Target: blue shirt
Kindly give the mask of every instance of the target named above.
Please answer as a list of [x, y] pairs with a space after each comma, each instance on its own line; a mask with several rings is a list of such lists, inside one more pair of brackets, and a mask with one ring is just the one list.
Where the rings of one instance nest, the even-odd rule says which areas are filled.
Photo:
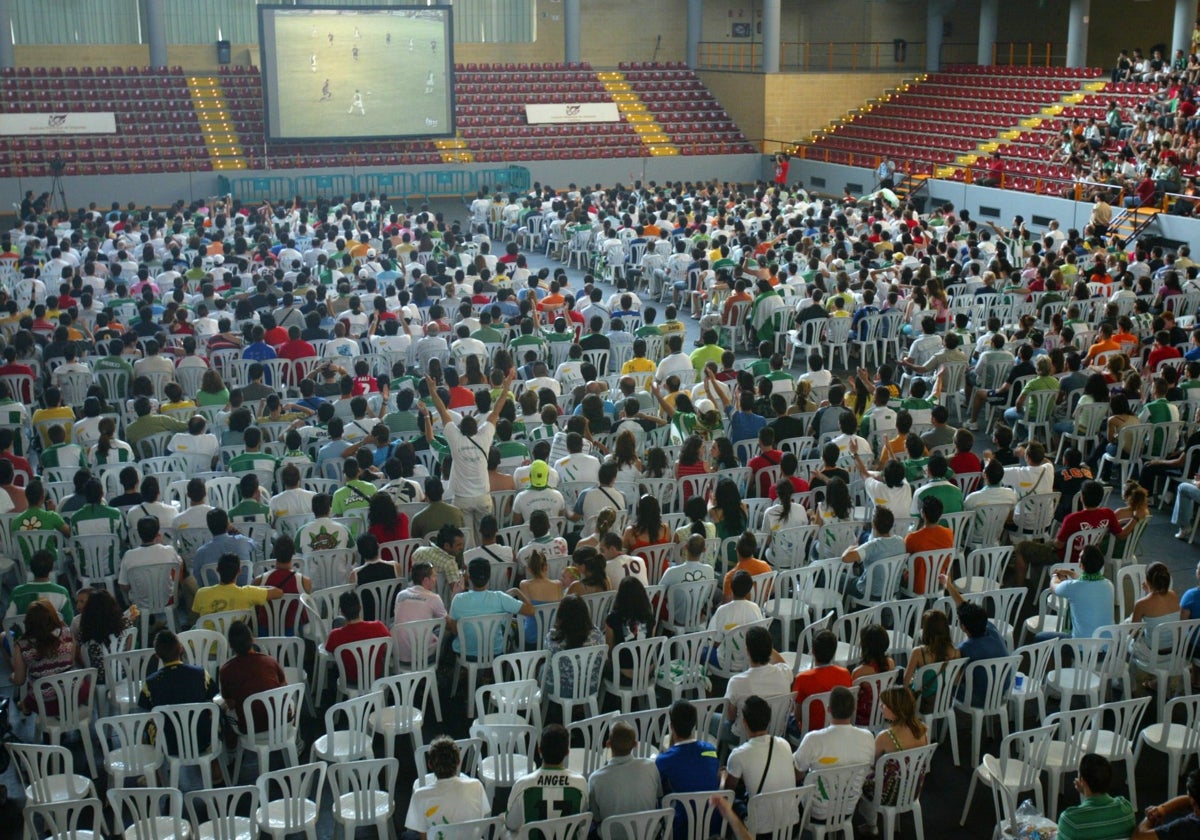
[[318, 472], [321, 477], [326, 477], [324, 470], [325, 464], [342, 459], [342, 453], [350, 446], [349, 442], [339, 438], [336, 440], [331, 440], [319, 449], [317, 461]]
[[1112, 583], [1106, 579], [1098, 581], [1086, 581], [1074, 579], [1061, 581], [1055, 590], [1056, 594], [1069, 602], [1072, 627], [1072, 637], [1077, 638], [1092, 638], [1099, 627], [1113, 623], [1113, 605], [1115, 601], [1115, 593]]
[[[460, 593], [453, 598], [448, 613], [450, 618], [457, 622], [465, 618], [504, 613], [511, 615], [517, 615], [523, 605], [522, 601], [504, 592], [472, 590]], [[473, 635], [467, 639], [467, 656], [473, 658], [476, 654], [477, 639]], [[503, 653], [503, 635], [498, 633], [495, 640], [495, 652], [498, 656]], [[460, 652], [461, 628], [458, 635], [453, 642], [453, 650]]]
[[[855, 582], [855, 590], [860, 597], [864, 595], [870, 566], [876, 562], [906, 555], [906, 548], [904, 538], [892, 535], [883, 538], [876, 537], [871, 539], [858, 548], [858, 553], [864, 568], [863, 573]], [[882, 589], [882, 576], [876, 576], [875, 585], [870, 594], [873, 599], [884, 596]], [[890, 598], [895, 593], [887, 593]]]
[[[986, 633], [982, 636], [975, 638], [969, 637], [959, 644], [958, 649], [970, 663], [979, 660], [1008, 657], [1009, 652], [1005, 643], [992, 622], [988, 620]], [[987, 684], [985, 679], [980, 678], [975, 680], [972, 686], [971, 701], [972, 706], [982, 706], [984, 701], [987, 688]], [[961, 696], [962, 686], [959, 690]]]
[[228, 553], [236, 554], [243, 561], [243, 567], [238, 576], [237, 583], [246, 586], [249, 582], [248, 569], [253, 560], [254, 542], [244, 535], [220, 534], [197, 549], [193, 561], [192, 574], [201, 586], [209, 585], [201, 578], [201, 570], [207, 566], [215, 566], [222, 555]]
[[[719, 783], [719, 762], [716, 748], [710, 743], [697, 740], [674, 745], [656, 757], [655, 763], [661, 778], [664, 793], [687, 793], [717, 790]], [[682, 807], [677, 805], [674, 822], [674, 840], [684, 840], [687, 836], [687, 817]]]
[[250, 343], [243, 351], [242, 358], [257, 361], [269, 360], [277, 358], [275, 351], [263, 341]]
[[730, 421], [729, 439], [734, 443], [743, 440], [757, 440], [758, 432], [768, 423], [764, 417], [755, 413], [738, 410], [734, 411], [731, 406], [729, 411]]
[[1191, 618], [1200, 618], [1200, 587], [1193, 587], [1185, 592], [1181, 598], [1180, 605], [1181, 610], [1188, 610]]

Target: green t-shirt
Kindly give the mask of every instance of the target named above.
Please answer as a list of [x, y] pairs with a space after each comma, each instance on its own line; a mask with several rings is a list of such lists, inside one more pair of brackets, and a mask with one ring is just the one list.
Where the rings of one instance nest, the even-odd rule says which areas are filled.
[[268, 470], [273, 472], [278, 466], [279, 462], [276, 457], [266, 453], [258, 452], [246, 452], [231, 458], [227, 467], [229, 472], [245, 472], [259, 470]]
[[19, 514], [12, 520], [10, 528], [13, 533], [21, 531], [54, 530], [60, 530], [65, 523], [62, 517], [57, 512], [31, 507]]
[[70, 592], [63, 586], [49, 581], [43, 582], [34, 581], [17, 586], [12, 592], [11, 603], [16, 615], [23, 615], [30, 604], [44, 596], [60, 596], [50, 600], [58, 606], [62, 619], [69, 624], [74, 617], [73, 599]]
[[228, 511], [230, 519], [246, 521], [251, 520], [258, 520], [265, 521], [269, 520], [270, 512], [269, 506], [249, 499], [245, 499]]
[[40, 460], [42, 468], [62, 468], [81, 467], [85, 465], [84, 449], [79, 445], [71, 443], [64, 443], [48, 447], [42, 452]]
[[347, 481], [346, 485], [336, 491], [333, 496], [331, 512], [332, 516], [341, 516], [345, 511], [365, 508], [369, 506], [370, 497], [374, 495], [377, 489], [374, 485], [358, 479]]
[[122, 514], [117, 508], [106, 505], [88, 505], [81, 506], [71, 517], [72, 532], [78, 535], [109, 534], [118, 532], [122, 519]]
[[690, 355], [690, 360], [695, 371], [698, 373], [703, 370], [706, 364], [711, 361], [719, 365], [726, 349], [718, 344], [712, 344], [710, 345], [705, 345], [693, 351]]

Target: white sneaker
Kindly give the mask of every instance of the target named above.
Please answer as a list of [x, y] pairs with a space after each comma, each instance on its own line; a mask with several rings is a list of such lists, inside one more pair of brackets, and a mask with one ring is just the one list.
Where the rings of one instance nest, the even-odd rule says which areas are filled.
[[968, 420], [965, 424], [965, 428], [970, 431], [974, 432], [978, 431], [979, 427], [978, 422], [972, 420]]
[[1174, 534], [1174, 538], [1180, 540], [1186, 541], [1190, 539], [1191, 535], [1190, 529], [1181, 528]]

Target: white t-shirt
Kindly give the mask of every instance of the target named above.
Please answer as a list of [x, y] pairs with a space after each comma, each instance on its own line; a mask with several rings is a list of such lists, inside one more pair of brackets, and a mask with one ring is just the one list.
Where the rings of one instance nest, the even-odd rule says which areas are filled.
[[405, 821], [405, 827], [411, 831], [427, 834], [431, 826], [454, 824], [487, 818], [491, 812], [491, 806], [484, 788], [480, 781], [461, 774], [453, 778], [436, 780], [432, 785], [421, 787], [413, 792]]
[[564, 481], [573, 482], [584, 482], [592, 484], [598, 484], [598, 473], [600, 462], [596, 457], [581, 452], [567, 455], [554, 463], [554, 467]]
[[728, 603], [721, 605], [715, 612], [710, 620], [708, 630], [726, 631], [748, 623], [759, 621], [763, 618], [761, 610], [755, 602], [748, 600], [733, 600]]
[[[769, 733], [752, 738], [733, 750], [728, 758], [727, 769], [729, 774], [741, 779], [749, 794], [768, 793], [795, 788], [795, 779], [788, 741], [775, 736], [773, 745]], [[768, 753], [771, 761], [768, 766]]]
[[[728, 681], [724, 698], [740, 709], [743, 702], [750, 696], [765, 698], [790, 693], [793, 679], [791, 668], [785, 663], [769, 663], [761, 666], [752, 666], [745, 671], [734, 675]], [[746, 734], [741, 717], [740, 712], [732, 727], [732, 732], [740, 738], [745, 738]], [[757, 774], [753, 780], [756, 784]]]
[[[797, 771], [806, 773], [810, 770], [837, 765], [863, 764], [873, 766], [875, 757], [875, 738], [869, 730], [848, 724], [835, 724], [805, 735], [793, 757], [793, 762]], [[814, 817], [825, 818], [828, 814], [827, 799], [818, 796], [812, 803]], [[862, 772], [864, 780], [868, 769], [864, 767]]]
[[644, 586], [649, 584], [645, 559], [640, 557], [622, 554], [607, 561], [606, 572], [610, 585], [614, 590], [625, 577], [636, 577]]
[[898, 487], [889, 487], [884, 481], [868, 476], [864, 481], [864, 487], [868, 498], [872, 500], [877, 507], [886, 507], [898, 516], [905, 516], [912, 506], [913, 487], [906, 481]]
[[310, 515], [312, 511], [312, 500], [316, 493], [299, 487], [278, 493], [269, 500], [269, 507], [273, 516], [277, 518], [290, 515]]
[[562, 494], [558, 491], [548, 486], [539, 490], [531, 488], [520, 491], [516, 496], [513, 503], [513, 514], [521, 516], [523, 522], [529, 523], [532, 512], [543, 509], [549, 517], [562, 516], [564, 511], [564, 500]]
[[456, 424], [445, 424], [443, 433], [450, 448], [453, 464], [446, 494], [456, 499], [472, 498], [486, 495], [489, 484], [487, 465], [487, 454], [492, 444], [495, 432], [494, 427], [489, 423], [481, 421], [475, 435], [470, 438], [462, 434]]

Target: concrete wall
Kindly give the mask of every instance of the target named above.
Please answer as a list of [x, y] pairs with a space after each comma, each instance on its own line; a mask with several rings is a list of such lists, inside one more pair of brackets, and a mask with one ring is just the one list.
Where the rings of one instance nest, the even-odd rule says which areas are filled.
[[[1057, 219], [1063, 229], [1082, 229], [1090, 215], [1091, 203], [971, 185], [951, 181], [931, 180], [928, 192], [932, 204], [950, 203], [956, 208], [970, 210], [972, 217], [982, 221], [994, 221], [1005, 226], [1010, 225], [1014, 216], [1020, 214], [1032, 230], [1045, 230], [1044, 220]], [[860, 189], [869, 190], [874, 182], [874, 175], [871, 169], [814, 162], [795, 158], [790, 169], [792, 178], [801, 182], [811, 191], [840, 196], [845, 184], [860, 185]], [[1200, 243], [1200, 219], [1177, 217], [1162, 214], [1151, 233], [1162, 235], [1169, 239], [1192, 243], [1193, 250]], [[820, 185], [813, 179], [824, 179], [824, 186]], [[989, 215], [994, 209], [999, 215]]]
[[861, 106], [865, 101], [902, 82], [908, 77], [902, 73], [862, 73], [778, 74], [766, 77], [760, 74], [705, 71], [699, 75], [749, 139], [766, 152], [776, 151], [784, 144], [793, 143], [850, 110]]
[[[761, 155], [731, 155], [562, 161], [531, 161], [518, 164], [529, 169], [533, 180], [565, 189], [568, 183], [612, 185], [618, 183], [629, 185], [635, 180], [663, 182], [717, 180], [751, 184], [763, 176], [763, 164]], [[104, 207], [114, 201], [163, 206], [180, 199], [191, 200], [215, 195], [218, 191], [218, 174], [206, 172], [158, 175], [84, 176], [64, 177], [63, 186], [68, 204], [74, 208], [96, 203]], [[295, 178], [307, 175], [393, 173], [398, 172], [419, 173], [429, 170], [419, 167], [398, 167], [391, 169], [350, 168], [313, 170], [293, 169], [228, 173], [230, 177], [278, 176]], [[29, 189], [37, 193], [50, 189], [51, 178], [0, 179], [0, 194], [17, 198]], [[495, 169], [502, 164], [477, 164], [453, 169]]]

